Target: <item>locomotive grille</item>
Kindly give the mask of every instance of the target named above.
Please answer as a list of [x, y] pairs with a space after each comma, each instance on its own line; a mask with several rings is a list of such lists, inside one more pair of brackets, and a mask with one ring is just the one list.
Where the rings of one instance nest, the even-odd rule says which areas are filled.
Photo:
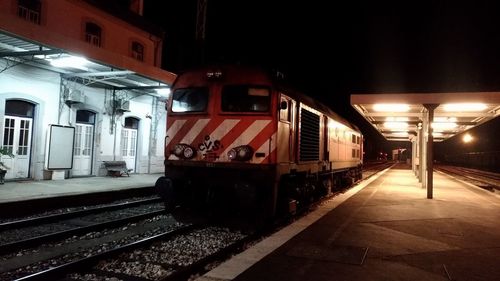
[[319, 143], [320, 145], [319, 137], [320, 129], [319, 125], [320, 117], [317, 115], [303, 108], [301, 110], [300, 142], [299, 153], [300, 161], [304, 161], [319, 160]]

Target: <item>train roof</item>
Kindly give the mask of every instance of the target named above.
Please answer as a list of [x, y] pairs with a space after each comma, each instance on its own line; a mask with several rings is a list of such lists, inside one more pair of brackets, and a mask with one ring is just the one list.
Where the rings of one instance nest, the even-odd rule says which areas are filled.
[[[360, 132], [359, 128], [335, 112], [329, 107], [315, 99], [297, 90], [288, 84], [277, 71], [272, 71], [260, 66], [225, 64], [222, 65], [216, 65], [204, 66], [185, 70], [179, 72], [176, 80], [173, 85], [175, 86], [178, 81], [184, 79], [186, 75], [194, 74], [197, 75], [201, 73], [215, 72], [220, 71], [223, 78], [227, 79], [228, 77], [232, 81], [236, 80], [238, 77], [242, 77], [241, 73], [244, 73], [246, 78], [253, 77], [260, 81], [265, 80], [279, 90], [284, 92], [291, 97], [327, 115], [335, 120], [356, 131]], [[236, 76], [232, 76], [231, 73], [237, 73], [239, 74]]]

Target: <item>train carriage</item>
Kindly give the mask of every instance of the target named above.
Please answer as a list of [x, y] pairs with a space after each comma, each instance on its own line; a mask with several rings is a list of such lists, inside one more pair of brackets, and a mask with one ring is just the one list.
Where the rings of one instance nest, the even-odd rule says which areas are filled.
[[226, 66], [201, 68], [180, 74], [172, 87], [172, 95], [167, 104], [167, 130], [165, 140], [165, 176], [157, 180], [157, 188], [169, 208], [179, 205], [213, 209], [229, 209], [270, 218], [278, 214], [293, 212], [321, 196], [361, 178], [362, 154], [362, 136], [359, 130], [325, 106], [302, 94], [284, 87], [276, 77], [258, 67]]

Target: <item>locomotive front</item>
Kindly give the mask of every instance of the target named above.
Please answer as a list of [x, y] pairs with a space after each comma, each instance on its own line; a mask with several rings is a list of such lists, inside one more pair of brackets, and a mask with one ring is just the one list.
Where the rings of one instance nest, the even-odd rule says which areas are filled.
[[275, 176], [276, 152], [276, 111], [277, 102], [272, 90], [272, 84], [265, 74], [258, 71], [226, 71], [202, 69], [181, 74], [173, 85], [172, 96], [167, 105], [167, 130], [165, 140], [165, 176], [158, 180], [157, 187], [169, 208], [179, 205], [197, 208], [225, 209], [230, 208], [236, 210], [254, 212], [256, 208], [264, 208], [267, 199], [272, 197], [272, 186]]

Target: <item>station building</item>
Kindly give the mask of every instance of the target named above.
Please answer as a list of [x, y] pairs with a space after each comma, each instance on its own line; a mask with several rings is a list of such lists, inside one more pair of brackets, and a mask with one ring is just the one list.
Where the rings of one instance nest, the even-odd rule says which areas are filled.
[[70, 0], [7, 0], [0, 3], [0, 138], [4, 152], [1, 156], [1, 162], [8, 168], [5, 179], [61, 179], [85, 176], [102, 176], [106, 174], [102, 161], [125, 161], [132, 173], [154, 173], [163, 171], [163, 146], [166, 125], [165, 104], [170, 86], [175, 78], [174, 74], [160, 68], [164, 35], [162, 30], [147, 23], [142, 17], [143, 4], [141, 0], [128, 1], [129, 6], [121, 10], [109, 5], [110, 1]]

